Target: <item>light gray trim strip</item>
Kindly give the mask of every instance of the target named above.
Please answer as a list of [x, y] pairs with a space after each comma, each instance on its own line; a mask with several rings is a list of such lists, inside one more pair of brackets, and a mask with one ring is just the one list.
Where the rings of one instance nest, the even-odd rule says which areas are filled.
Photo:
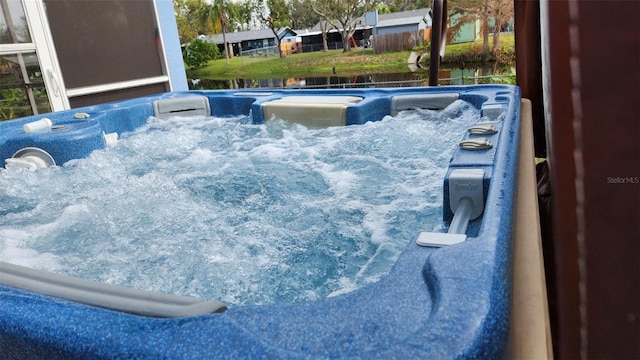
[[222, 303], [217, 301], [205, 301], [199, 298], [145, 291], [72, 277], [3, 262], [0, 262], [0, 284], [84, 304], [132, 314], [151, 317], [166, 318], [184, 317], [221, 312], [228, 308]]
[[118, 82], [102, 84], [88, 86], [75, 88], [70, 88], [66, 90], [68, 97], [75, 97], [88, 95], [131, 88], [163, 83], [169, 83], [170, 80], [168, 75], [159, 76], [139, 79], [136, 79]]

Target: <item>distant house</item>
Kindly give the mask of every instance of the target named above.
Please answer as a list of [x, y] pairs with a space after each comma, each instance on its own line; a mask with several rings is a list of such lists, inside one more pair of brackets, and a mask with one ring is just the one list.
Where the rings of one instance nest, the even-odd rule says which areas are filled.
[[[368, 42], [370, 36], [384, 35], [388, 34], [410, 32], [430, 29], [432, 25], [431, 9], [427, 8], [386, 14], [379, 14], [377, 17], [377, 23], [375, 26], [367, 25], [365, 19], [365, 14], [359, 17], [354, 19], [356, 30], [353, 36], [356, 43], [362, 46], [367, 46]], [[307, 31], [298, 31], [302, 39], [303, 48], [307, 51], [310, 46], [314, 51], [322, 49], [321, 24], [320, 22]], [[335, 48], [341, 48], [342, 39], [340, 33], [342, 29], [332, 28], [328, 30], [328, 43], [335, 44]], [[424, 34], [430, 34], [426, 30]]]
[[[357, 46], [368, 46], [370, 37], [380, 35], [426, 30], [430, 29], [432, 24], [431, 9], [425, 8], [423, 9], [378, 15], [378, 22], [376, 26], [367, 25], [364, 15], [355, 19], [356, 30], [352, 40]], [[300, 30], [293, 30], [287, 27], [280, 29], [278, 36], [281, 40], [281, 48], [285, 54], [301, 52], [319, 51], [323, 49], [323, 43], [320, 22], [310, 29]], [[233, 55], [238, 55], [244, 51], [265, 48], [275, 46], [277, 40], [270, 29], [234, 32], [226, 34], [226, 39], [233, 51]], [[330, 49], [342, 49], [341, 29], [333, 27], [327, 31], [327, 40]], [[223, 37], [221, 33], [211, 36], [202, 36], [204, 40], [217, 44], [221, 50], [224, 50]], [[425, 31], [423, 36], [428, 36], [429, 32]]]
[[[471, 42], [481, 38], [481, 31], [480, 22], [479, 18], [474, 21], [468, 22], [459, 26], [459, 28], [455, 34], [449, 34], [451, 44], [460, 43]], [[460, 21], [464, 14], [456, 13], [451, 15], [449, 19], [450, 27], [455, 27]]]
[[[482, 38], [481, 21], [479, 17], [472, 21], [466, 22], [460, 26], [455, 34], [449, 34], [451, 44], [470, 42], [475, 41]], [[460, 13], [455, 13], [449, 17], [450, 28], [458, 25], [464, 15]], [[501, 32], [505, 32], [512, 31], [513, 27], [513, 19], [504, 26]], [[493, 28], [495, 22], [492, 18], [489, 22], [489, 27]]]
[[[321, 20], [310, 29], [296, 30], [301, 39], [302, 48], [304, 52], [316, 51], [320, 51], [324, 49], [322, 33], [322, 27], [324, 20]], [[326, 34], [329, 50], [342, 49], [342, 41], [341, 30], [334, 27], [327, 23], [326, 26]], [[363, 31], [372, 27], [364, 25], [363, 18], [357, 18], [355, 22], [356, 24], [356, 31], [353, 36], [356, 41], [361, 44], [364, 38]]]
[[[323, 50], [322, 32], [315, 28], [319, 25], [309, 30], [296, 30], [301, 40], [302, 51], [307, 52]], [[330, 49], [342, 49], [342, 38], [340, 32], [334, 28], [331, 28], [327, 34], [327, 40]], [[362, 30], [353, 35], [354, 37], [362, 39]]]
[[287, 55], [294, 53], [299, 53], [303, 51], [302, 44], [302, 37], [298, 35], [296, 31], [292, 31], [292, 32], [281, 39], [280, 46], [284, 54]]
[[[240, 55], [241, 52], [245, 51], [271, 47], [276, 45], [276, 38], [271, 30], [272, 29], [263, 29], [259, 30], [243, 31], [226, 33], [226, 40], [232, 50], [234, 56]], [[222, 52], [224, 49], [224, 40], [222, 34], [217, 34], [210, 36], [203, 36], [203, 40], [217, 44]], [[297, 35], [296, 32], [287, 27], [278, 30], [278, 37], [282, 39]]]
[[378, 22], [374, 29], [374, 35], [382, 35], [386, 34], [429, 29], [432, 25], [431, 9], [427, 8], [423, 9], [378, 15]]
[[[356, 25], [356, 31], [369, 28], [373, 29], [375, 35], [401, 32], [425, 29], [431, 27], [432, 23], [431, 8], [424, 8], [422, 9], [384, 14], [377, 15], [378, 22], [374, 27], [366, 25], [365, 16], [363, 15], [353, 20]], [[309, 30], [309, 32], [320, 32], [320, 22]], [[342, 30], [333, 28], [331, 31], [337, 31]]]

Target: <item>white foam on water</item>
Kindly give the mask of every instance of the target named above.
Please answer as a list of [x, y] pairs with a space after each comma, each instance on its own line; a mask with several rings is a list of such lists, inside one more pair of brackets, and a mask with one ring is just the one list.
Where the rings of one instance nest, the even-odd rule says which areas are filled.
[[70, 161], [62, 166], [32, 172], [16, 168], [0, 169], [0, 248], [3, 261], [136, 288], [219, 300], [231, 305], [277, 303], [312, 300], [346, 293], [378, 280], [387, 274], [404, 248], [421, 231], [441, 230], [442, 183], [452, 152], [469, 124], [478, 119], [480, 112], [460, 100], [442, 112], [414, 110], [363, 125], [315, 129], [274, 119], [263, 125], [251, 125], [246, 118], [175, 118], [164, 120], [152, 118], [140, 130], [122, 135], [117, 146], [94, 152], [87, 158]]

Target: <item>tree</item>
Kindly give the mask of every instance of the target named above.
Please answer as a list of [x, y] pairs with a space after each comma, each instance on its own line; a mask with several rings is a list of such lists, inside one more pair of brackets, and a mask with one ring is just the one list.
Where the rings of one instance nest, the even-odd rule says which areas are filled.
[[494, 5], [493, 12], [494, 19], [493, 40], [493, 45], [492, 50], [495, 54], [500, 48], [500, 33], [502, 29], [514, 16], [514, 6], [513, 1], [509, 0], [493, 0]]
[[312, 27], [319, 22], [320, 18], [318, 14], [313, 11], [308, 1], [300, 0], [290, 0], [289, 5], [290, 9], [289, 16], [290, 16], [289, 21], [293, 29], [307, 29]]
[[328, 44], [327, 35], [329, 28], [330, 24], [329, 23], [326, 19], [322, 19], [319, 23], [321, 31], [321, 34], [323, 42], [323, 50], [324, 52], [328, 51]]
[[173, 0], [174, 11], [176, 16], [176, 20], [181, 44], [187, 43], [199, 35], [209, 33], [213, 30], [211, 24], [208, 22], [204, 24], [200, 20], [200, 9], [208, 5], [204, 0]]
[[253, 8], [256, 15], [260, 22], [271, 30], [274, 35], [276, 46], [278, 50], [280, 58], [284, 58], [284, 54], [280, 46], [281, 39], [279, 35], [279, 29], [285, 26], [289, 26], [289, 7], [285, 1], [286, 0], [253, 0]]
[[328, 22], [332, 26], [340, 30], [343, 43], [343, 51], [346, 52], [350, 51], [350, 45], [349, 41], [356, 30], [355, 18], [361, 16], [367, 11], [371, 10], [374, 6], [375, 0], [316, 0], [310, 2], [312, 8], [320, 17]]
[[227, 6], [229, 14], [229, 24], [228, 28], [232, 31], [242, 31], [249, 30], [251, 27], [253, 15], [251, 4], [247, 1], [241, 2], [234, 2], [232, 1], [227, 3]]
[[223, 36], [224, 51], [227, 64], [229, 64], [229, 47], [226, 38], [226, 28], [229, 22], [228, 10], [227, 9], [227, 4], [225, 0], [214, 0], [213, 4], [206, 4], [201, 7], [198, 12], [198, 17], [203, 29], [209, 23], [213, 24], [214, 32], [219, 29]]
[[431, 7], [432, 0], [392, 0], [383, 2], [379, 6], [388, 8], [392, 12], [398, 12], [403, 11], [414, 10]]
[[[493, 31], [494, 44], [493, 49], [494, 53], [499, 50], [499, 34], [501, 29], [514, 15], [513, 0], [450, 0], [449, 7], [450, 11], [449, 16], [456, 13], [461, 15], [457, 24], [449, 28], [453, 34], [464, 24], [479, 19], [480, 21], [483, 40], [483, 55], [486, 57], [489, 53], [489, 33]], [[492, 21], [494, 25], [491, 26]]]

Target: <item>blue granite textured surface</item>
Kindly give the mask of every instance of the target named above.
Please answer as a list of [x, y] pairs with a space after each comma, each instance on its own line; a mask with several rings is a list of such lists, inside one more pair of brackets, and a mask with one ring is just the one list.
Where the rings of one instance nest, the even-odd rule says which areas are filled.
[[[346, 94], [365, 97], [352, 112], [350, 123], [378, 120], [388, 113], [389, 99], [396, 94], [456, 92], [479, 108], [484, 104], [503, 104], [505, 111], [500, 117], [499, 132], [491, 138], [496, 148], [471, 154], [457, 151], [452, 160], [451, 167], [482, 167], [485, 171], [486, 206], [483, 216], [471, 224], [469, 239], [463, 243], [443, 248], [420, 247], [413, 242], [409, 243], [388, 276], [379, 281], [351, 293], [316, 301], [284, 305], [246, 306], [231, 307], [223, 313], [176, 319], [148, 318], [101, 309], [0, 285], [0, 358], [64, 358], [163, 358], [176, 359], [199, 358], [391, 358], [414, 359], [469, 358], [491, 359], [503, 357], [508, 338], [511, 279], [511, 245], [518, 147], [520, 94], [518, 87], [490, 85], [461, 87], [295, 91], [271, 91], [261, 96], [259, 91], [243, 94], [230, 91], [206, 91], [171, 93], [21, 119], [0, 123], [0, 160], [9, 157], [23, 146], [36, 146], [47, 150], [60, 165], [71, 159], [86, 156], [92, 151], [103, 147], [102, 132], [125, 132], [142, 125], [153, 112], [152, 101], [161, 98], [200, 95], [209, 97], [213, 114], [252, 114], [255, 122], [261, 120], [256, 111], [262, 102], [289, 94], [302, 95]], [[55, 124], [67, 124], [66, 129], [37, 134], [24, 134], [22, 124], [47, 116]], [[90, 114], [89, 119], [75, 120], [72, 114], [81, 112]]]

